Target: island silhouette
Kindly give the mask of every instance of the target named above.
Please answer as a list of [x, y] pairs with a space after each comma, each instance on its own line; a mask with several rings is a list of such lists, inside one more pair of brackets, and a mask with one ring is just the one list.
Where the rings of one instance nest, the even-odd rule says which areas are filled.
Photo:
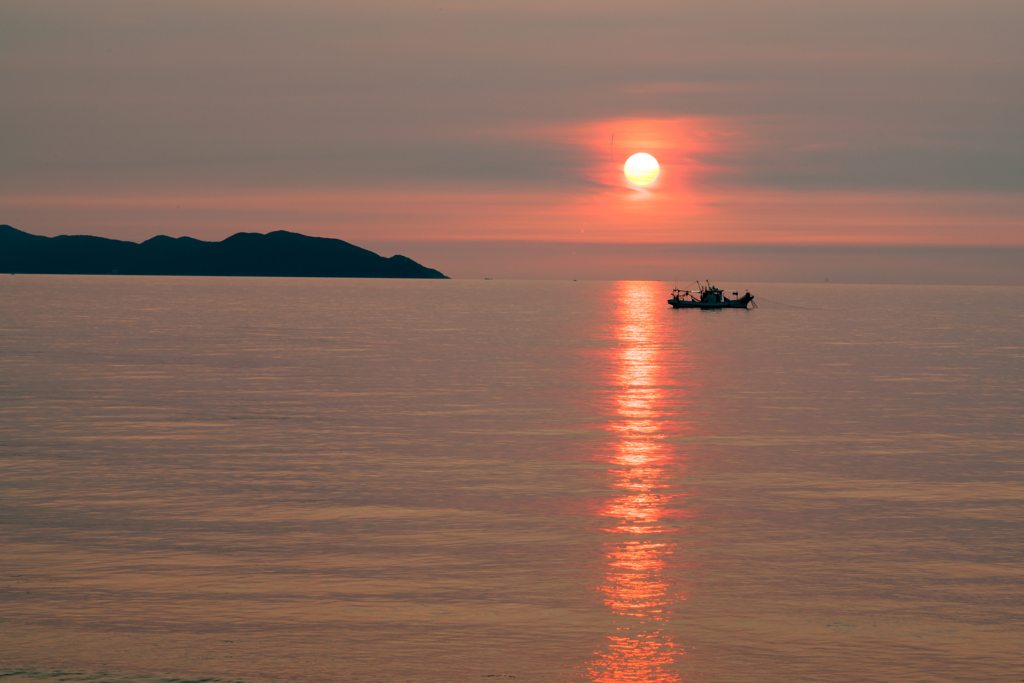
[[387, 258], [339, 239], [314, 237], [281, 230], [266, 234], [239, 232], [217, 243], [188, 237], [174, 238], [160, 235], [139, 243], [85, 235], [63, 235], [51, 238], [28, 233], [6, 225], [0, 225], [0, 272], [46, 274], [94, 274], [300, 277], [395, 278], [448, 279], [445, 275], [400, 254]]

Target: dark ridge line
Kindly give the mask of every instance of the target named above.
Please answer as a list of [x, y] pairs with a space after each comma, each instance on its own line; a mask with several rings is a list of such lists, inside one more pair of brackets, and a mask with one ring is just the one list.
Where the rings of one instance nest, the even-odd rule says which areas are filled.
[[218, 242], [204, 241], [189, 237], [173, 238], [161, 235], [140, 243], [83, 235], [63, 235], [53, 238], [31, 234], [6, 225], [0, 225], [0, 272], [35, 274], [102, 274], [147, 275], [366, 278], [447, 279], [445, 275], [401, 255], [386, 258], [342, 240], [309, 236], [281, 230], [265, 234], [240, 232]]

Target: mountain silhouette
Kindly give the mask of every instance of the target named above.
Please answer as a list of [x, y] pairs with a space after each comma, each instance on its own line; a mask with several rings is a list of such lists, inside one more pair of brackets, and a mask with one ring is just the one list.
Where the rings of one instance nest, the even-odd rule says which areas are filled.
[[220, 242], [208, 242], [189, 237], [173, 238], [161, 235], [139, 243], [92, 236], [64, 235], [52, 238], [30, 234], [6, 225], [0, 225], [0, 272], [20, 273], [232, 276], [397, 278], [448, 279], [445, 275], [398, 254], [388, 258], [338, 239], [312, 237], [282, 230], [269, 233], [238, 233]]

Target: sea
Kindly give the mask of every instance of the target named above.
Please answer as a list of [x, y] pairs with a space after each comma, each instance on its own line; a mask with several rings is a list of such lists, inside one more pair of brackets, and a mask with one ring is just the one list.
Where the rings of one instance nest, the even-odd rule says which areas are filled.
[[0, 679], [7, 681], [177, 682], [622, 683], [861, 681], [1024, 681], [1024, 288], [724, 283], [725, 290], [754, 293], [757, 310], [674, 310], [666, 304], [675, 283], [646, 281], [387, 280], [5, 275], [0, 276]]

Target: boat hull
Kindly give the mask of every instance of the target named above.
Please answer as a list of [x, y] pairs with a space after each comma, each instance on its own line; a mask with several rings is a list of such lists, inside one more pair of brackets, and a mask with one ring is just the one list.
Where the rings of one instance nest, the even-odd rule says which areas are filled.
[[668, 302], [673, 308], [711, 309], [738, 308], [747, 309], [749, 303], [754, 297], [747, 295], [737, 300], [727, 300], [719, 302], [706, 302], [681, 299], [669, 299]]

